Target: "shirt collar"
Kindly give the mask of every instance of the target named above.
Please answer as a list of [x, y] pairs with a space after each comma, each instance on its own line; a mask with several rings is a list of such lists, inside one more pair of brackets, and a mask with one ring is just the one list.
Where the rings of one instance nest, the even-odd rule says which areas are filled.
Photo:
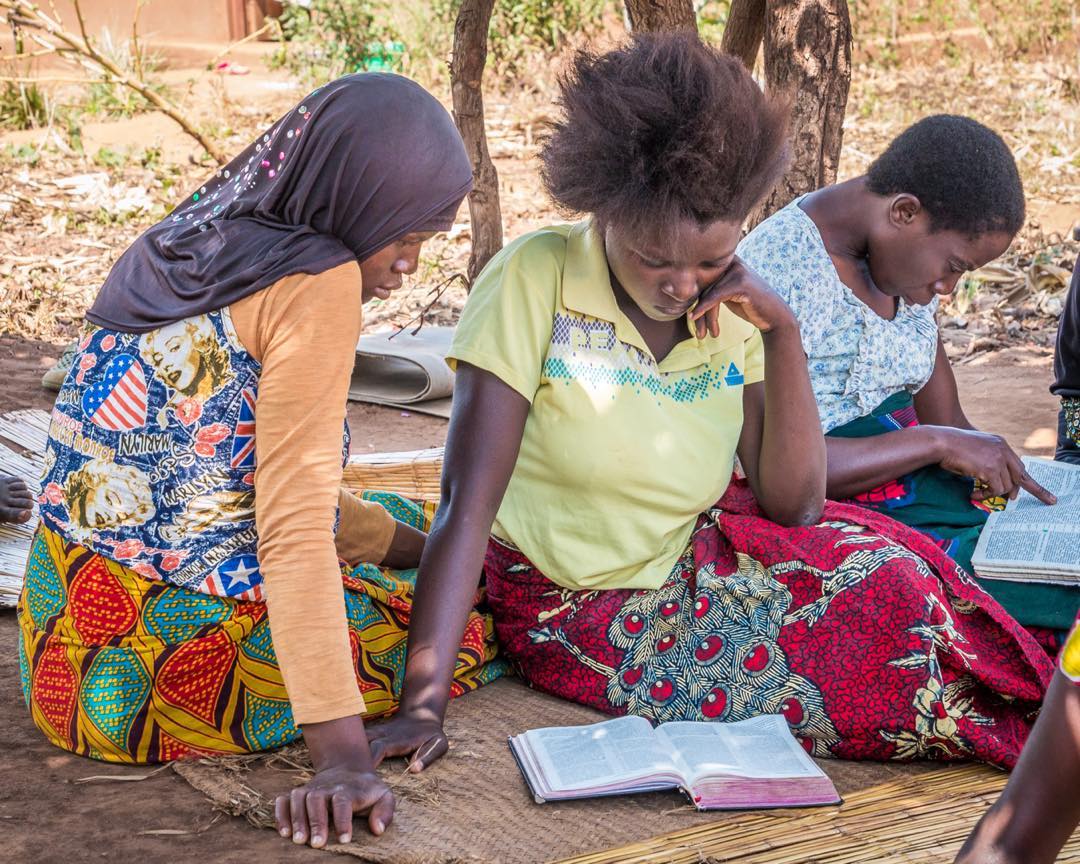
[[616, 324], [622, 315], [612, 290], [603, 237], [591, 218], [572, 225], [568, 235], [562, 285], [562, 302], [567, 309]]

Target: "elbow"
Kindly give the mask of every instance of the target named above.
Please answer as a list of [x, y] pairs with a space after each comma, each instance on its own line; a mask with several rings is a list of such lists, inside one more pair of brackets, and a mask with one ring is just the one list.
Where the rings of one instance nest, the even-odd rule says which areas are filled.
[[824, 498], [819, 501], [807, 503], [801, 506], [790, 506], [777, 509], [776, 513], [768, 512], [767, 514], [772, 521], [786, 528], [808, 527], [816, 524], [820, 521], [824, 507]]
[[823, 496], [809, 506], [802, 510], [794, 521], [788, 527], [809, 527], [818, 524], [821, 520], [823, 514], [825, 501]]
[[791, 491], [781, 496], [773, 496], [770, 500], [761, 502], [761, 506], [769, 520], [781, 526], [790, 528], [807, 527], [817, 524], [821, 519], [826, 501], [824, 477], [821, 482], [811, 484], [811, 488], [805, 488], [799, 491]]

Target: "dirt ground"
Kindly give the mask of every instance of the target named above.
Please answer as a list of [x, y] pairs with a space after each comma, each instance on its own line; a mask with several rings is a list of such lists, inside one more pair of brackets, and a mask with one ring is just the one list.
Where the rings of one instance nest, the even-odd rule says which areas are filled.
[[[69, 755], [49, 745], [31, 723], [21, 698], [17, 661], [17, 627], [13, 610], [0, 611], [0, 780], [0, 861], [16, 864], [76, 864], [101, 861], [187, 862], [200, 860], [228, 864], [314, 861], [318, 853], [282, 840], [270, 831], [253, 829], [241, 819], [215, 814], [203, 798], [169, 770], [142, 782], [76, 782], [91, 775], [143, 775], [149, 769], [112, 766]], [[1047, 392], [1051, 359], [1043, 352], [1020, 348], [982, 356], [956, 369], [963, 400], [969, 416], [979, 427], [1004, 434], [1017, 450], [1037, 455], [1052, 453], [1057, 401]], [[373, 406], [350, 405], [354, 452], [416, 449], [439, 445], [445, 440], [447, 421]], [[56, 358], [55, 345], [6, 336], [0, 338], [0, 412], [27, 407], [50, 409], [51, 395], [39, 387], [40, 376]]]
[[[195, 148], [162, 116], [143, 115], [124, 122], [87, 122], [82, 129], [85, 158], [43, 150], [37, 167], [11, 158], [0, 164], [5, 182], [0, 187], [0, 316], [3, 329], [46, 337], [40, 340], [0, 335], [0, 411], [31, 407], [50, 409], [51, 395], [39, 387], [39, 378], [55, 359], [114, 258], [155, 217], [153, 209], [123, 220], [107, 219], [94, 207], [80, 209], [79, 192], [52, 183], [105, 170], [92, 159], [105, 146], [132, 156], [128, 164], [108, 171], [113, 191], [148, 190], [158, 208], [171, 208], [185, 189], [192, 188], [208, 168], [192, 164]], [[316, 854], [234, 818], [213, 813], [205, 800], [169, 771], [140, 782], [75, 782], [90, 775], [142, 776], [147, 769], [111, 766], [68, 755], [48, 745], [30, 722], [18, 685], [15, 613], [0, 610], [0, 862], [226, 862], [314, 862]], [[985, 64], [980, 56], [979, 74], [965, 73], [968, 64], [897, 71], [860, 67], [849, 104], [841, 177], [857, 174], [902, 125], [931, 110], [975, 114], [1003, 130], [1017, 154], [1029, 193], [1031, 220], [1025, 234], [1065, 235], [1080, 214], [1080, 165], [1058, 147], [1075, 147], [1074, 103], [1063, 66]], [[1045, 314], [1002, 338], [1005, 350], [976, 355], [955, 368], [967, 414], [978, 427], [1001, 433], [1021, 452], [1048, 456], [1053, 449], [1057, 402], [1049, 395], [1050, 359], [1046, 348], [1016, 346], [1047, 344], [1053, 330]], [[551, 111], [549, 94], [513, 100], [492, 94], [486, 106], [490, 150], [499, 171], [506, 237], [510, 238], [557, 219], [536, 181], [535, 144]], [[281, 74], [253, 68], [252, 76], [196, 81], [189, 100], [235, 128], [224, 145], [233, 152], [295, 98], [297, 91]], [[350, 404], [354, 453], [426, 448], [443, 443], [447, 422], [414, 413]], [[402, 301], [369, 311], [371, 325], [384, 328], [408, 319], [425, 301], [426, 286], [465, 266], [470, 236], [464, 207], [457, 226], [426, 253], [415, 287]], [[440, 324], [454, 323], [465, 293], [455, 288], [436, 302], [427, 320]], [[13, 148], [42, 142], [39, 131], [0, 135], [0, 146]], [[963, 335], [978, 339], [999, 333], [971, 314]], [[159, 147], [159, 168], [139, 167], [140, 157]], [[1049, 240], [1025, 241], [1025, 249], [1047, 247]], [[957, 338], [953, 347], [963, 354], [967, 341]], [[246, 64], [257, 66], [255, 47]], [[177, 90], [188, 73], [177, 72]], [[190, 65], [205, 63], [205, 50]]]

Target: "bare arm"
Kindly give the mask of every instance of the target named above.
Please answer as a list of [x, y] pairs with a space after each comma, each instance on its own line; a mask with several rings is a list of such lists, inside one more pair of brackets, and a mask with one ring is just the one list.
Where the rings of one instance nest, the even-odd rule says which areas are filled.
[[914, 403], [919, 422], [928, 425], [936, 425], [971, 430], [975, 428], [967, 418], [961, 406], [956, 380], [942, 341], [939, 336], [934, 369], [930, 378], [921, 390], [914, 395]]
[[815, 399], [812, 391], [797, 324], [792, 316], [790, 325], [777, 327], [763, 334], [765, 349], [765, 381], [749, 385], [743, 391], [744, 422], [739, 444], [739, 458], [757, 500], [770, 519], [784, 525], [811, 525], [820, 517], [825, 495], [825, 451]]
[[916, 412], [921, 425], [865, 438], [845, 438], [827, 435], [828, 469], [827, 495], [832, 499], [851, 498], [927, 465], [938, 465], [951, 472], [978, 480], [984, 485], [981, 495], [1014, 497], [1022, 487], [1045, 503], [1052, 504], [1057, 500], [1028, 475], [1019, 457], [1002, 437], [975, 430], [960, 406], [956, 380], [939, 337], [934, 370], [928, 382], [914, 397]]
[[704, 292], [691, 316], [699, 339], [708, 332], [719, 336], [718, 308], [723, 303], [736, 315], [761, 330], [765, 370], [764, 381], [745, 386], [743, 397], [743, 426], [738, 447], [738, 456], [759, 504], [771, 520], [786, 525], [811, 524], [818, 519], [824, 505], [826, 464], [819, 417], [797, 321], [788, 305], [757, 274], [736, 256], [723, 276]]
[[828, 460], [827, 496], [831, 499], [846, 499], [868, 491], [922, 467], [941, 463], [943, 449], [938, 427], [918, 426], [864, 438], [842, 438], [829, 435], [825, 437]]
[[975, 828], [955, 861], [960, 864], [1051, 864], [1080, 821], [1080, 797], [1075, 793], [1080, 785], [1080, 687], [1071, 683], [1060, 671], [1053, 678], [1042, 710], [1004, 792]]
[[[355, 263], [316, 275], [297, 274], [232, 305], [231, 312], [243, 343], [262, 365], [256, 404], [257, 424], [255, 481], [259, 563], [265, 582], [267, 610], [273, 632], [273, 644], [296, 721], [301, 727], [312, 756], [315, 776], [275, 800], [275, 820], [280, 834], [319, 848], [332, 838], [351, 838], [353, 812], [366, 813], [369, 828], [379, 835], [392, 820], [394, 794], [375, 773], [361, 717], [364, 708], [351, 656], [343, 586], [335, 548], [333, 526], [342, 474], [341, 439], [347, 393], [361, 321], [361, 279]], [[394, 521], [382, 510], [371, 510], [372, 550], [379, 553], [389, 544]], [[322, 298], [318, 304], [309, 302], [313, 290]]]
[[955, 378], [939, 337], [935, 366], [929, 381], [915, 397], [915, 407], [921, 426], [886, 433], [868, 438], [844, 438], [827, 435], [828, 463], [828, 497], [832, 499], [850, 498], [926, 466], [939, 464], [947, 453], [947, 435], [935, 426], [972, 429], [960, 406]]
[[409, 633], [407, 662], [402, 705], [393, 723], [370, 730], [373, 753], [377, 761], [388, 755], [410, 755], [416, 771], [445, 753], [448, 744], [441, 727], [448, 699], [458, 649], [480, 576], [490, 530], [515, 465], [530, 405], [525, 398], [493, 374], [465, 363], [459, 363], [455, 385], [455, 397], [444, 462], [441, 503], [421, 560]]

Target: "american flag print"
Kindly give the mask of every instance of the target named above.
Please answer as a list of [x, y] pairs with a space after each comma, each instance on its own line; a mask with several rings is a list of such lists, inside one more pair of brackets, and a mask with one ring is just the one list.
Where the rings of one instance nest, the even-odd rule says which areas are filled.
[[233, 469], [252, 469], [256, 466], [255, 451], [255, 395], [252, 389], [244, 389], [241, 393], [240, 407], [235, 427], [230, 464]]
[[229, 559], [218, 566], [209, 576], [202, 587], [205, 593], [232, 598], [262, 600], [262, 580], [257, 556], [250, 554], [243, 554]]
[[147, 384], [141, 364], [131, 354], [122, 354], [113, 358], [107, 366], [101, 379], [83, 392], [82, 403], [83, 411], [95, 425], [107, 430], [118, 432], [129, 432], [145, 425], [147, 417]]
[[[39, 507], [43, 524], [69, 538], [77, 530], [66, 490], [71, 477], [96, 460], [85, 476], [104, 477], [111, 490], [125, 499], [116, 504], [130, 510], [132, 502], [149, 514], [145, 520], [97, 526], [85, 541], [94, 552], [128, 567], [148, 579], [159, 580], [188, 591], [261, 603], [264, 589], [257, 558], [258, 531], [248, 511], [256, 471], [255, 427], [261, 366], [237, 344], [223, 309], [168, 332], [188, 340], [188, 354], [205, 354], [202, 339], [217, 339], [216, 363], [228, 368], [216, 381], [181, 399], [167, 380], [155, 374], [151, 358], [142, 354], [145, 336], [91, 326], [72, 364], [86, 373], [79, 380], [73, 374], [62, 385], [49, 443], [52, 459], [41, 485], [47, 493]], [[343, 458], [348, 448], [347, 424], [342, 438]], [[180, 412], [181, 405], [195, 408], [186, 418]]]

